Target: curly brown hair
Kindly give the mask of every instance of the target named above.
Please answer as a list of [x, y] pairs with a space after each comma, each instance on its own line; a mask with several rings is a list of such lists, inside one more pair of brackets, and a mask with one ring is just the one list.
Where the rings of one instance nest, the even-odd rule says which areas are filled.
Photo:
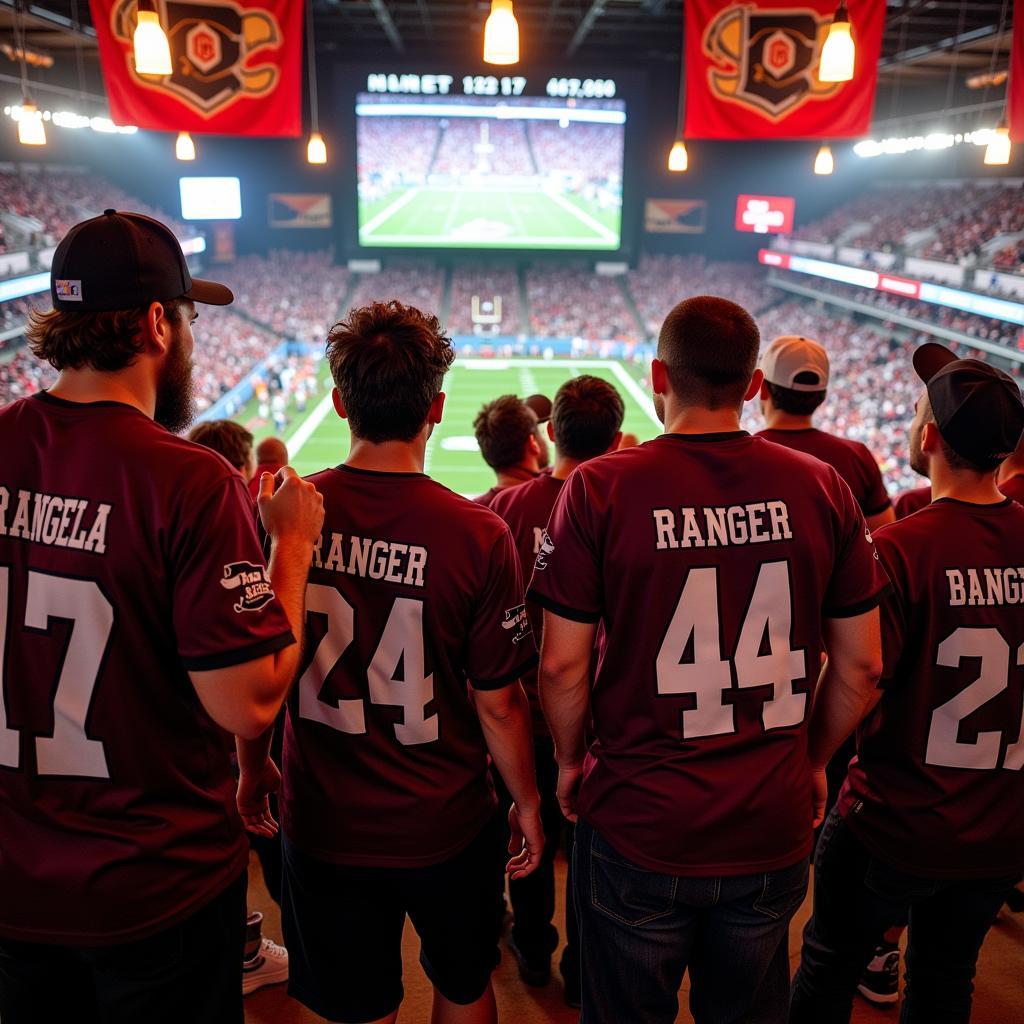
[[188, 434], [188, 439], [221, 455], [235, 468], [244, 474], [249, 467], [253, 449], [254, 437], [247, 429], [234, 421], [226, 420], [212, 420], [197, 424]]
[[326, 355], [353, 434], [374, 444], [393, 440], [410, 442], [422, 429], [431, 405], [441, 390], [444, 378], [456, 355], [450, 341], [437, 317], [393, 300], [351, 310], [346, 318], [331, 329], [326, 344]]
[[537, 426], [537, 417], [516, 395], [504, 395], [483, 406], [474, 420], [474, 434], [485, 462], [494, 470], [499, 471], [519, 465], [525, 459], [529, 438], [533, 436]]
[[[89, 312], [41, 311], [32, 309], [25, 334], [32, 353], [58, 370], [88, 367], [99, 371], [114, 372], [129, 366], [144, 349], [139, 330], [150, 307], [146, 306], [128, 310]], [[179, 320], [186, 300], [181, 298], [162, 303], [168, 318], [173, 321]]]

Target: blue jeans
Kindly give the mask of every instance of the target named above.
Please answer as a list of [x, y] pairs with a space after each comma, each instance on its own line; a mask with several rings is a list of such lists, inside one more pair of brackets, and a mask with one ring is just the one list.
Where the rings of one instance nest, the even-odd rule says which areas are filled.
[[643, 869], [618, 853], [596, 830], [581, 820], [577, 827], [574, 854], [576, 902], [580, 926], [583, 985], [582, 1024], [673, 1024], [678, 1012], [678, 992], [687, 966], [691, 977], [690, 1009], [697, 1024], [779, 1024], [786, 1021], [788, 978], [787, 942], [789, 921], [806, 896], [808, 860], [774, 872], [751, 875], [700, 878], [663, 875]]
[[874, 858], [863, 846], [837, 810], [833, 809], [821, 832], [815, 859], [814, 913], [805, 929], [801, 963], [793, 983], [790, 1024], [848, 1024], [855, 989], [885, 930], [909, 919], [906, 982], [900, 1024], [966, 1024], [970, 1018], [974, 976], [981, 945], [1016, 877], [950, 880], [914, 876]]

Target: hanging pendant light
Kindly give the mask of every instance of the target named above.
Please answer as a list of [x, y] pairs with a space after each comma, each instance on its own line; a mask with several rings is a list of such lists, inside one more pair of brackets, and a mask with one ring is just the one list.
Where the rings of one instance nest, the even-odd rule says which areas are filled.
[[841, 2], [831, 25], [825, 42], [822, 48], [819, 64], [818, 77], [821, 82], [843, 82], [852, 80], [854, 76], [856, 56], [856, 48], [845, 2]]
[[140, 74], [159, 76], [172, 74], [172, 66], [168, 39], [161, 25], [153, 0], [140, 0], [137, 12], [137, 21], [133, 36], [133, 50], [135, 71]]
[[682, 139], [677, 139], [671, 148], [668, 158], [668, 170], [672, 172], [682, 173], [688, 171], [688, 154], [685, 143]]
[[18, 136], [20, 144], [34, 146], [42, 146], [46, 144], [45, 128], [41, 111], [36, 104], [30, 97], [26, 96], [23, 100], [18, 125]]
[[1010, 162], [1012, 147], [1008, 129], [1005, 120], [1001, 120], [1000, 123], [994, 131], [985, 151], [984, 164], [988, 166], [1007, 166]]
[[310, 165], [323, 165], [327, 163], [327, 147], [318, 125], [318, 95], [315, 56], [315, 48], [312, 0], [306, 0], [306, 11], [307, 63], [311, 126], [311, 132], [307, 142], [306, 159]]
[[194, 161], [196, 158], [196, 151], [195, 144], [189, 132], [180, 132], [177, 137], [175, 148], [175, 152], [176, 158], [180, 161]]
[[484, 62], [497, 65], [508, 65], [518, 63], [520, 58], [519, 29], [513, 10], [512, 0], [492, 0], [490, 13], [485, 24], [483, 58]]
[[822, 145], [818, 151], [814, 163], [814, 175], [825, 176], [832, 175], [834, 171], [834, 158], [830, 146], [826, 145]]
[[325, 142], [320, 132], [315, 131], [310, 134], [307, 146], [307, 162], [311, 164], [326, 164], [327, 160], [327, 150]]

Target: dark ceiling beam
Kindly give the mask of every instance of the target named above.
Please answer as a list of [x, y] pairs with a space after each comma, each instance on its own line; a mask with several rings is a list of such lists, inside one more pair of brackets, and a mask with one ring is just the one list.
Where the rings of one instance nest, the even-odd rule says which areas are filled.
[[568, 45], [566, 52], [566, 56], [573, 56], [590, 31], [594, 24], [603, 13], [608, 0], [594, 0], [581, 21]]
[[[42, 27], [59, 29], [67, 33], [81, 37], [95, 43], [97, 37], [95, 29], [91, 26], [76, 24], [72, 19], [33, 4], [29, 4], [23, 8], [26, 15], [44, 25], [28, 25], [29, 30]], [[0, 0], [0, 7], [13, 11], [18, 11], [22, 6], [15, 0]]]
[[955, 49], [967, 43], [978, 41], [1000, 34], [1000, 25], [992, 24], [964, 32], [935, 42], [911, 48], [880, 59], [879, 69], [904, 64], [912, 64], [929, 58], [936, 54]]
[[430, 14], [426, 0], [418, 0], [418, 6], [423, 24], [427, 37], [432, 39], [434, 35], [432, 23]]
[[370, 5], [375, 14], [382, 29], [396, 51], [403, 52], [405, 48], [403, 40], [395, 25], [390, 13], [383, 0], [370, 0]]

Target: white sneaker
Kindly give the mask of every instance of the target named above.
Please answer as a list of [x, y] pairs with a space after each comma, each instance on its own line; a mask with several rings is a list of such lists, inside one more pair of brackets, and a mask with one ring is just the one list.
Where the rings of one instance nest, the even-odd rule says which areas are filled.
[[250, 960], [243, 962], [243, 971], [242, 994], [247, 995], [265, 986], [287, 982], [289, 974], [289, 962], [287, 949], [264, 937], [257, 955]]

